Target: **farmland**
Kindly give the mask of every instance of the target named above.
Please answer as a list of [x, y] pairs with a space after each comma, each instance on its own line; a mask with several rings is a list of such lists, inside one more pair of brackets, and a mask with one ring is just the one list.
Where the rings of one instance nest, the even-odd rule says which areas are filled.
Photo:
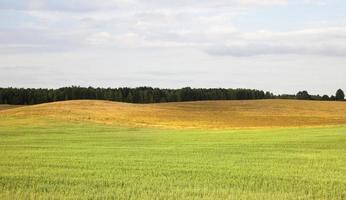
[[16, 109], [12, 109], [2, 112], [2, 116], [14, 119], [4, 121], [14, 124], [34, 119], [33, 123], [37, 123], [49, 120], [78, 123], [83, 122], [125, 127], [161, 128], [178, 129], [221, 130], [239, 128], [270, 128], [293, 127], [322, 126], [346, 125], [346, 103], [342, 102], [307, 101], [287, 100], [260, 100], [238, 101], [206, 101], [174, 103], [142, 104], [133, 104], [104, 101], [78, 100], [80, 101], [68, 101], [51, 103], [25, 107]]
[[342, 102], [327, 102], [272, 100], [260, 101], [218, 101], [137, 105], [100, 101], [79, 101], [61, 102], [0, 110], [0, 199], [107, 199], [346, 199], [346, 104]]
[[6, 105], [4, 105], [0, 104], [0, 111], [3, 110], [11, 109], [13, 108], [22, 107], [20, 106]]

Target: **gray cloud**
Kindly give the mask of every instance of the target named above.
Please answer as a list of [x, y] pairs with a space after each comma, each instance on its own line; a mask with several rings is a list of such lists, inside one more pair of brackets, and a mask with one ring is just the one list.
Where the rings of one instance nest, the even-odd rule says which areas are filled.
[[264, 55], [287, 54], [308, 55], [331, 56], [346, 56], [346, 27], [332, 27], [330, 28], [309, 29], [287, 32], [271, 32], [269, 31], [249, 32], [238, 33], [238, 38], [236, 39], [229, 38], [225, 40], [224, 44], [214, 45], [206, 49], [206, 52], [212, 55], [231, 56], [249, 56]]
[[[83, 48], [176, 48], [193, 47], [201, 51], [205, 51], [211, 55], [250, 56], [276, 54], [305, 54], [335, 56], [345, 55], [346, 36], [346, 27], [339, 27], [330, 29], [322, 28], [313, 30], [305, 29], [300, 31], [286, 32], [263, 31], [245, 32], [238, 29], [232, 23], [232, 19], [243, 13], [246, 8], [257, 6], [264, 6], [290, 3], [293, 1], [281, 0], [266, 0], [262, 1], [250, 0], [219, 0], [215, 1], [203, 0], [179, 0], [174, 2], [165, 0], [92, 0], [88, 1], [78, 0], [67, 1], [63, 0], [20, 0], [16, 1], [4, 0], [0, 2], [0, 9], [15, 9], [24, 10], [27, 15], [33, 17], [36, 21], [24, 26], [13, 29], [0, 29], [0, 51], [4, 53], [23, 52], [62, 51]], [[321, 3], [321, 1], [308, 0], [304, 3]], [[88, 11], [87, 13], [78, 11]]]
[[118, 8], [119, 3], [115, 1], [99, 0], [83, 1], [85, 0], [71, 0], [67, 1], [55, 0], [15, 0], [17, 1], [9, 0], [2, 0], [0, 3], [0, 10], [25, 10], [29, 11], [38, 10], [36, 11], [43, 10], [57, 11], [68, 12], [75, 11], [80, 12], [100, 10], [107, 9], [114, 9]]
[[207, 7], [211, 8], [214, 7], [237, 6], [241, 7], [256, 6], [262, 6], [280, 4], [284, 4], [288, 2], [287, 0], [264, 0], [260, 1], [254, 0], [217, 0], [213, 1], [207, 0], [177, 0], [173, 1], [167, 0], [87, 0], [89, 1], [81, 0], [71, 0], [67, 1], [61, 0], [15, 0], [17, 1], [9, 0], [2, 0], [0, 3], [0, 9], [19, 10], [44, 10], [67, 11], [85, 11], [106, 10], [126, 7], [127, 8], [153, 8], [153, 9], [190, 7], [191, 8], [196, 8]]
[[10, 66], [12, 67], [8, 66], [0, 66], [0, 71], [5, 72], [16, 71], [14, 72], [21, 71], [27, 71], [40, 70], [44, 67], [36, 66]]
[[[314, 23], [314, 16], [325, 18], [327, 16], [311, 12], [315, 5], [320, 5], [316, 11], [332, 12], [337, 5], [330, 1], [318, 0], [193, 0], [69, 0], [0, 0], [0, 76], [0, 86], [55, 87], [70, 85], [99, 86], [107, 87], [148, 85], [162, 87], [244, 87], [265, 89], [285, 93], [289, 93], [304, 89], [308, 89], [318, 93], [333, 92], [335, 88], [345, 85], [346, 29], [345, 23], [339, 23], [331, 16], [322, 23]], [[293, 11], [298, 5], [308, 12], [309, 16], [295, 16], [295, 20], [301, 21], [300, 25], [290, 24], [292, 16], [285, 13], [278, 13], [275, 8], [286, 12]], [[254, 27], [252, 23], [239, 25], [235, 22], [244, 16], [256, 17], [265, 18]], [[30, 66], [43, 66], [40, 68], [30, 68]], [[324, 6], [327, 2], [333, 6]], [[277, 23], [284, 23], [278, 28]]]
[[262, 55], [288, 54], [305, 55], [312, 55], [333, 56], [346, 56], [346, 46], [328, 44], [314, 45], [305, 46], [299, 45], [298, 46], [294, 45], [285, 45], [279, 44], [275, 45], [265, 44], [257, 43], [259, 44], [253, 44], [221, 46], [211, 47], [205, 51], [211, 55], [226, 56], [238, 56], [242, 57]]

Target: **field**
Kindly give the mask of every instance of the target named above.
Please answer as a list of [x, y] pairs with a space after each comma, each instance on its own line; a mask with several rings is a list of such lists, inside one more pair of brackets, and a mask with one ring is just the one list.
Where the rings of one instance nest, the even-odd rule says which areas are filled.
[[0, 112], [2, 110], [6, 110], [20, 107], [22, 106], [7, 105], [4, 105], [0, 104]]
[[340, 102], [301, 101], [291, 100], [268, 100], [246, 101], [210, 101], [175, 103], [147, 104], [134, 104], [118, 103], [106, 101], [85, 101], [75, 101], [59, 102], [26, 107], [17, 109], [13, 109], [2, 112], [2, 116], [17, 119], [11, 121], [7, 120], [5, 121], [17, 124], [24, 121], [26, 125], [31, 120], [35, 123], [45, 122], [48, 118], [55, 121], [74, 122], [82, 122], [116, 126], [175, 129], [222, 130], [240, 128], [270, 128], [293, 127], [346, 125], [346, 102]]
[[0, 199], [341, 199], [346, 199], [346, 102], [326, 102], [266, 100], [264, 101], [234, 101], [200, 102], [137, 105], [98, 101], [81, 101], [63, 102], [8, 109], [0, 111]]

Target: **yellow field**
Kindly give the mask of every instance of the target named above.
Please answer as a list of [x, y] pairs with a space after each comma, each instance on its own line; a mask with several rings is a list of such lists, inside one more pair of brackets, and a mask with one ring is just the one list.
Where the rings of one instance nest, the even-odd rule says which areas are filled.
[[[299, 101], [295, 100], [264, 100], [242, 101], [207, 101], [175, 103], [147, 104], [132, 104], [104, 101], [82, 100], [51, 103], [10, 109], [0, 111], [0, 117], [3, 119], [13, 119], [11, 123], [26, 123], [30, 120], [34, 120], [36, 124], [47, 119], [52, 120], [71, 122], [91, 122], [103, 124], [137, 127], [185, 128], [210, 129], [254, 128], [317, 126], [342, 125], [346, 125], [346, 102]], [[12, 120], [1, 120], [9, 122]]]
[[0, 111], [3, 110], [5, 110], [15, 108], [22, 107], [22, 106], [8, 105], [1, 105], [0, 103]]

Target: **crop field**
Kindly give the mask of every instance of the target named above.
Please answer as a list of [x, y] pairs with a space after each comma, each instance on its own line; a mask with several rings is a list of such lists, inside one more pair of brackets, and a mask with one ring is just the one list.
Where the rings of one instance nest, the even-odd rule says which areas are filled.
[[6, 105], [4, 105], [0, 104], [0, 111], [3, 110], [8, 110], [9, 109], [21, 107], [21, 106]]
[[2, 117], [16, 118], [16, 120], [5, 121], [17, 124], [23, 121], [26, 125], [31, 119], [35, 123], [39, 123], [49, 119], [57, 121], [72, 122], [83, 122], [117, 126], [153, 128], [184, 129], [219, 130], [246, 128], [271, 128], [294, 127], [321, 126], [346, 125], [346, 102], [299, 101], [293, 100], [265, 100], [231, 101], [205, 101], [195, 102], [173, 103], [145, 104], [130, 104], [105, 101], [96, 101], [82, 100], [80, 101], [74, 101], [58, 102], [25, 107], [16, 109], [12, 109], [2, 112]]
[[331, 102], [266, 100], [262, 101], [233, 101], [174, 103], [142, 105], [125, 104], [101, 101], [73, 101], [12, 108], [0, 111], [0, 199], [337, 199], [346, 200], [346, 102]]

